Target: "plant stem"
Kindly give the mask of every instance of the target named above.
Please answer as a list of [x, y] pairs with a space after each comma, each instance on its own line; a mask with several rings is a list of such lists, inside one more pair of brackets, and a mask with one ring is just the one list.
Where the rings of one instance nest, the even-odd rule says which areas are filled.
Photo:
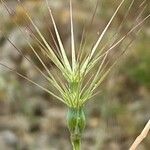
[[77, 138], [71, 137], [71, 141], [73, 149], [74, 150], [81, 150], [81, 138]]

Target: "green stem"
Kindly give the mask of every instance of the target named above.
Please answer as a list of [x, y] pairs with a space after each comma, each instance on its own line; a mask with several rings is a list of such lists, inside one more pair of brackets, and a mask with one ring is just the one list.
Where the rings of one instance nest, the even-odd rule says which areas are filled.
[[73, 148], [73, 150], [81, 150], [81, 138], [76, 139], [72, 139], [71, 137], [71, 141]]

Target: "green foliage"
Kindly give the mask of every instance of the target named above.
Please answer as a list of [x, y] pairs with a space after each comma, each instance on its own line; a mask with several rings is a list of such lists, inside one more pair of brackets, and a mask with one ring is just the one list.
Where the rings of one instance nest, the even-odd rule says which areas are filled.
[[144, 37], [143, 38], [143, 39], [141, 43], [139, 43], [136, 47], [138, 48], [134, 48], [137, 50], [127, 59], [130, 59], [130, 61], [127, 61], [126, 66], [125, 64], [124, 69], [123, 73], [124, 71], [131, 79], [139, 84], [146, 86], [150, 88], [150, 76], [149, 78], [150, 72], [150, 68], [149, 70], [150, 63], [150, 59], [149, 42], [148, 38]]

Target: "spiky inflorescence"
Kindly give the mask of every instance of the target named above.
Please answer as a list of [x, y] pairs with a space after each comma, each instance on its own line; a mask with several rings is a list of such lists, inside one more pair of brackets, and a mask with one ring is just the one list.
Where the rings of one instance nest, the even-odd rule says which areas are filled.
[[[74, 149], [80, 149], [80, 137], [83, 130], [85, 126], [85, 118], [84, 114], [83, 109], [84, 104], [95, 95], [95, 91], [103, 81], [122, 55], [126, 52], [127, 48], [130, 46], [134, 39], [131, 39], [125, 48], [116, 55], [114, 63], [110, 65], [109, 60], [107, 59], [110, 52], [125, 40], [131, 33], [140, 31], [140, 27], [150, 16], [150, 14], [145, 17], [145, 18], [138, 22], [138, 18], [140, 18], [146, 6], [143, 0], [139, 8], [142, 7], [140, 12], [137, 16], [135, 22], [130, 30], [122, 37], [117, 39], [116, 36], [119, 32], [124, 22], [125, 22], [129, 12], [135, 1], [136, 0], [132, 0], [119, 27], [117, 31], [110, 39], [111, 44], [107, 43], [99, 50], [99, 46], [103, 39], [107, 31], [114, 19], [122, 5], [124, 4], [125, 0], [122, 0], [118, 7], [116, 9], [111, 18], [93, 46], [88, 54], [82, 55], [85, 53], [84, 46], [87, 43], [82, 39], [87, 36], [87, 32], [83, 32], [82, 37], [81, 43], [79, 52], [77, 51], [75, 46], [73, 20], [72, 4], [71, 0], [70, 1], [71, 38], [71, 56], [72, 60], [70, 64], [70, 62], [67, 55], [65, 50], [61, 39], [53, 16], [52, 11], [48, 3], [48, 0], [46, 0], [46, 5], [48, 9], [51, 20], [54, 28], [57, 41], [53, 38], [55, 43], [58, 48], [58, 54], [56, 54], [56, 50], [48, 43], [31, 17], [20, 1], [18, 0], [20, 5], [24, 11], [26, 16], [25, 21], [30, 23], [32, 25], [38, 36], [38, 38], [29, 26], [25, 26], [30, 32], [30, 36], [34, 39], [44, 55], [53, 62], [58, 69], [65, 80], [65, 85], [61, 78], [56, 75], [52, 74], [36, 50], [32, 45], [28, 39], [26, 35], [20, 26], [13, 20], [16, 25], [19, 29], [24, 35], [24, 39], [46, 71], [48, 73], [46, 74], [38, 67], [26, 56], [22, 52], [9, 38], [5, 37], [20, 54], [31, 63], [36, 70], [40, 72], [43, 77], [59, 91], [60, 95], [55, 93], [44, 87], [35, 82], [24, 75], [9, 67], [2, 63], [0, 65], [1, 65], [37, 86], [52, 95], [56, 98], [61, 101], [69, 107], [68, 120], [68, 126], [71, 133], [71, 137], [73, 141], [73, 145]], [[1, 0], [2, 4], [3, 4], [10, 15], [14, 10], [10, 9], [5, 2]], [[89, 76], [92, 69], [98, 65], [98, 68], [95, 74]], [[98, 0], [91, 20], [93, 21], [96, 11], [98, 4]]]
[[[75, 47], [74, 34], [73, 21], [72, 4], [71, 0], [70, 1], [71, 38], [72, 63], [70, 63], [65, 50], [57, 28], [52, 12], [47, 0], [46, 3], [55, 32], [57, 39], [59, 50], [59, 55], [55, 54], [56, 50], [51, 47], [48, 43], [36, 25], [27, 11], [19, 0], [18, 1], [23, 9], [27, 18], [26, 21], [31, 23], [40, 38], [40, 41], [28, 26], [27, 27], [31, 32], [30, 34], [38, 44], [41, 50], [56, 66], [65, 79], [67, 83], [62, 85], [60, 77], [58, 82], [56, 77], [50, 71], [36, 50], [28, 40], [28, 38], [24, 37], [27, 43], [45, 69], [47, 73], [47, 75], [42, 72], [38, 67], [33, 64], [34, 66], [43, 76], [49, 82], [58, 90], [61, 95], [61, 97], [53, 92], [41, 86], [28, 78], [5, 65], [1, 63], [2, 65], [15, 72], [20, 76], [21, 76], [34, 84], [38, 86], [64, 103], [68, 106], [73, 108], [80, 107], [89, 99], [95, 95], [95, 90], [102, 82], [118, 60], [119, 57], [125, 52], [127, 48], [132, 42], [132, 39], [129, 43], [126, 48], [117, 55], [115, 62], [109, 67], [107, 67], [109, 63], [108, 64], [107, 58], [110, 52], [126, 39], [130, 34], [137, 29], [139, 30], [139, 26], [145, 22], [150, 16], [149, 15], [139, 22], [128, 31], [121, 39], [115, 40], [111, 46], [106, 49], [106, 45], [100, 50], [98, 52], [98, 47], [111, 24], [125, 0], [122, 0], [120, 4], [116, 9], [114, 13], [104, 29], [93, 46], [89, 54], [87, 54], [83, 59], [83, 52], [77, 52]], [[88, 83], [84, 83], [85, 79], [87, 80], [88, 75], [93, 68], [98, 65], [99, 65], [96, 73], [88, 79]], [[123, 23], [127, 16], [135, 0], [132, 1], [128, 9], [122, 22]], [[3, 5], [4, 5], [10, 15], [12, 11], [3, 0], [1, 0]], [[19, 49], [6, 37], [9, 42], [22, 54], [20, 49]], [[143, 11], [146, 8], [144, 7], [137, 17], [137, 20], [141, 16]], [[18, 24], [14, 22], [22, 33], [24, 32]], [[31, 62], [25, 55], [27, 60]], [[83, 41], [80, 42], [84, 45], [86, 43], [82, 43]], [[117, 34], [117, 32], [111, 39]], [[95, 9], [94, 15], [96, 11]], [[121, 27], [122, 23], [119, 28]], [[142, 4], [143, 6], [143, 1]]]

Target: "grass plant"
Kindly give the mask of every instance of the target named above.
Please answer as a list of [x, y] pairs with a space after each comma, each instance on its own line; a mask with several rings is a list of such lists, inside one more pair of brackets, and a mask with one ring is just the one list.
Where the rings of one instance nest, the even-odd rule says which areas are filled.
[[[114, 12], [112, 16], [92, 47], [91, 46], [90, 52], [86, 53], [86, 49], [84, 47], [86, 43], [86, 39], [88, 35], [88, 30], [83, 31], [80, 47], [78, 51], [77, 48], [74, 37], [74, 31], [73, 14], [72, 1], [70, 0], [70, 16], [71, 38], [71, 61], [68, 57], [61, 38], [51, 9], [48, 0], [46, 0], [46, 4], [49, 14], [49, 16], [54, 27], [55, 35], [51, 35], [56, 37], [56, 39], [53, 38], [58, 50], [56, 50], [51, 46], [42, 34], [40, 30], [34, 22], [28, 11], [25, 9], [20, 0], [18, 0], [18, 5], [20, 5], [24, 11], [26, 17], [25, 21], [30, 23], [36, 32], [36, 35], [28, 25], [25, 27], [30, 31], [30, 35], [36, 42], [44, 56], [51, 60], [58, 70], [59, 74], [57, 75], [52, 73], [46, 65], [37, 51], [30, 42], [27, 37], [28, 36], [22, 29], [17, 22], [13, 22], [24, 35], [24, 39], [43, 67], [46, 72], [44, 72], [37, 66], [26, 56], [23, 53], [9, 38], [4, 35], [8, 41], [25, 59], [29, 61], [34, 68], [46, 79], [49, 84], [53, 85], [56, 90], [58, 94], [42, 86], [26, 76], [20, 73], [6, 65], [0, 62], [0, 65], [8, 69], [33, 84], [37, 86], [57, 99], [63, 103], [68, 107], [67, 119], [67, 123], [70, 133], [70, 137], [73, 149], [74, 150], [81, 150], [81, 144], [82, 134], [86, 125], [86, 119], [84, 111], [84, 107], [87, 101], [97, 94], [96, 90], [102, 83], [106, 77], [117, 63], [132, 43], [135, 38], [130, 39], [130, 40], [122, 50], [116, 52], [112, 63], [109, 59], [109, 56], [114, 49], [120, 45], [132, 34], [137, 34], [141, 29], [142, 24], [150, 17], [150, 14], [145, 17], [139, 21], [145, 9], [146, 5], [145, 1], [142, 2], [139, 7], [139, 11], [134, 22], [132, 26], [123, 36], [118, 38], [118, 35], [123, 25], [127, 20], [130, 11], [132, 7], [136, 0], [132, 0], [118, 29], [114, 35], [108, 39], [108, 42], [100, 48], [98, 48], [117, 14], [125, 2], [125, 0], [121, 0], [119, 5]], [[91, 21], [86, 29], [90, 28], [95, 16], [97, 8], [99, 3], [97, 1]], [[8, 7], [7, 4], [4, 0], [0, 0], [10, 15], [14, 10]], [[91, 74], [94, 67], [97, 71], [92, 76]]]

